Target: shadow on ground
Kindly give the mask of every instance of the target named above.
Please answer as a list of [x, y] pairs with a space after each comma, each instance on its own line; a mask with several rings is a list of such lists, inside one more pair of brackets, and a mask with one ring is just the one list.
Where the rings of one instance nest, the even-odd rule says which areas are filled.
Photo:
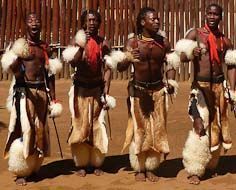
[[[216, 171], [216, 172], [218, 176], [222, 176], [228, 173], [235, 174], [236, 174], [236, 155], [231, 155], [229, 156], [221, 156], [219, 162], [218, 166], [215, 171]], [[206, 180], [212, 178], [212, 171], [207, 171], [205, 177], [204, 175], [203, 180]]]
[[66, 160], [62, 160], [51, 162], [47, 164], [42, 166], [37, 174], [38, 175], [34, 175], [28, 179], [30, 180], [28, 181], [32, 181], [36, 182], [41, 181], [45, 179], [49, 179], [54, 178], [61, 175], [70, 175], [74, 173], [72, 172], [76, 170], [76, 168], [72, 159], [64, 159]]

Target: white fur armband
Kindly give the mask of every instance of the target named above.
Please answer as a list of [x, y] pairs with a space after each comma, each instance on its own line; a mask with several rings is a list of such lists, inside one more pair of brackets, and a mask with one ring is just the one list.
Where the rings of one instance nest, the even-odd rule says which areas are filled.
[[228, 50], [226, 51], [225, 60], [225, 64], [228, 65], [236, 65], [236, 50]]
[[117, 66], [117, 65], [119, 62], [123, 62], [125, 59], [126, 58], [125, 53], [119, 50], [114, 50], [109, 54], [111, 55], [106, 55], [104, 56], [105, 62], [106, 65], [113, 70], [116, 70]]
[[60, 60], [57, 58], [53, 58], [55, 59], [49, 59], [49, 75], [54, 75], [59, 72], [60, 72], [62, 68], [62, 64]]
[[86, 44], [87, 41], [85, 31], [84, 30], [80, 30], [76, 33], [75, 37], [75, 41], [80, 47], [84, 48]]
[[113, 97], [107, 94], [106, 95], [105, 100], [103, 95], [102, 97], [101, 95], [101, 101], [102, 103], [106, 103], [110, 109], [112, 109], [116, 107], [116, 99]]
[[[194, 48], [198, 47], [197, 41], [195, 41], [187, 39], [182, 39], [180, 40], [176, 43], [175, 50], [179, 56], [181, 53], [185, 53], [187, 57], [189, 60], [193, 60], [194, 58], [193, 52]], [[203, 55], [206, 51], [206, 48], [204, 44], [202, 43], [200, 43], [200, 48], [202, 48], [201, 52]]]
[[68, 46], [62, 53], [63, 59], [67, 62], [69, 62], [73, 60], [76, 53], [78, 52], [79, 48], [80, 47], [72, 46]]
[[61, 114], [63, 110], [62, 104], [57, 102], [52, 101], [51, 103], [50, 101], [49, 112], [50, 112], [49, 117], [59, 117]]
[[107, 66], [113, 70], [115, 70], [117, 68], [117, 64], [122, 62], [126, 60], [126, 61], [135, 62], [140, 61], [136, 59], [134, 59], [133, 55], [129, 52], [128, 51], [124, 52], [123, 52], [119, 50], [114, 50], [109, 54], [111, 55], [108, 55], [104, 56], [105, 62]]
[[[176, 96], [178, 92], [179, 86], [178, 84], [175, 80], [169, 79], [166, 81], [166, 84], [171, 85], [173, 88], [174, 86], [174, 96]], [[167, 89], [166, 92], [167, 93], [168, 93]]]
[[16, 60], [18, 57], [12, 50], [7, 50], [3, 55], [1, 59], [2, 69], [3, 67], [3, 72], [10, 72], [9, 67], [10, 69], [11, 64], [13, 64]]
[[22, 58], [25, 58], [29, 56], [29, 46], [27, 41], [23, 38], [20, 38], [16, 40], [13, 45], [11, 49], [16, 55]]
[[176, 70], [180, 65], [180, 56], [175, 52], [171, 52], [173, 53], [170, 53], [166, 55], [167, 67], [166, 69], [167, 71], [171, 69], [175, 69]]

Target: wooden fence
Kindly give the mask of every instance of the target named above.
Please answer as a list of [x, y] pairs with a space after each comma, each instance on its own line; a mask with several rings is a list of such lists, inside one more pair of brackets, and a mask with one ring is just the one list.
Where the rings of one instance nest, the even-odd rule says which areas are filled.
[[[63, 46], [67, 45], [80, 26], [80, 15], [82, 10], [89, 9], [95, 9], [99, 11], [102, 17], [102, 22], [100, 30], [100, 34], [110, 40], [113, 48], [122, 48], [127, 40], [128, 34], [135, 31], [135, 24], [137, 15], [141, 7], [149, 6], [155, 8], [158, 12], [160, 19], [161, 29], [165, 31], [173, 47], [177, 40], [184, 37], [184, 33], [191, 27], [198, 27], [204, 25], [205, 18], [204, 18], [206, 6], [214, 2], [219, 4], [223, 7], [224, 13], [223, 21], [220, 26], [225, 35], [231, 39], [234, 45], [236, 44], [235, 27], [236, 27], [234, 19], [236, 6], [236, 0], [0, 0], [0, 14], [1, 18], [0, 29], [0, 48], [3, 49], [12, 41], [19, 37], [24, 36], [25, 32], [25, 27], [24, 20], [27, 14], [31, 12], [35, 12], [40, 16], [42, 23], [42, 27], [41, 38], [48, 43], [59, 44]], [[183, 81], [191, 79], [191, 63], [182, 64], [176, 77], [177, 80]], [[63, 70], [57, 78], [69, 78], [71, 73], [69, 66], [64, 64]], [[114, 72], [113, 79], [125, 79], [129, 78], [129, 72], [120, 73]], [[3, 72], [0, 66], [0, 80], [7, 80], [12, 78]], [[59, 48], [58, 53], [60, 54], [63, 49]]]

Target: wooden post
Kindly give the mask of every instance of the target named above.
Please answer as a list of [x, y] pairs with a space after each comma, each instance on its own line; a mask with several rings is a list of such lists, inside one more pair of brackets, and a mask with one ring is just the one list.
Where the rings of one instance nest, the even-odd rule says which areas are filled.
[[46, 29], [47, 27], [46, 34], [46, 41], [49, 45], [51, 42], [51, 0], [48, 0], [47, 9], [47, 22]]

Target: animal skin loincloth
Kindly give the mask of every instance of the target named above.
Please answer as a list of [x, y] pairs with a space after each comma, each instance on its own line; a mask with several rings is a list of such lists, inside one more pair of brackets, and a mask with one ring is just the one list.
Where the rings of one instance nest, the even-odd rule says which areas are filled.
[[47, 123], [48, 103], [48, 99], [45, 88], [36, 89], [34, 88], [27, 88], [21, 87], [15, 89], [15, 93], [13, 101], [13, 106], [11, 111], [8, 136], [4, 154], [4, 157], [7, 157], [11, 145], [14, 140], [21, 137], [23, 138], [23, 146], [24, 144], [23, 152], [25, 159], [30, 155], [34, 154], [36, 150], [38, 151], [40, 156], [49, 156], [50, 152], [49, 129]]

